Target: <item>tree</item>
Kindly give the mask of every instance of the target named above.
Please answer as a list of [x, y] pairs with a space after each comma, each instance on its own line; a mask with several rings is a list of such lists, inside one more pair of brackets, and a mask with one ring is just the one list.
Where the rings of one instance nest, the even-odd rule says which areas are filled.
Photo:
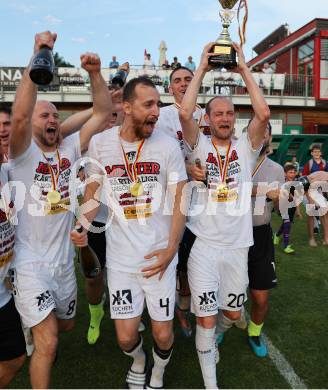
[[58, 52], [55, 52], [54, 57], [55, 66], [58, 67], [74, 67], [74, 65], [70, 64], [71, 63], [65, 61], [65, 59], [61, 56], [60, 56]]

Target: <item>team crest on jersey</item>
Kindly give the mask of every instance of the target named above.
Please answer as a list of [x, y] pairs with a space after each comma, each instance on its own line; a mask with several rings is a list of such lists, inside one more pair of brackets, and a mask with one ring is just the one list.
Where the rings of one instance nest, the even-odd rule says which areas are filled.
[[[36, 170], [36, 173], [43, 175], [50, 175], [49, 163], [48, 163], [41, 161], [40, 161], [38, 166]], [[62, 159], [61, 160], [61, 172], [65, 171], [66, 170], [71, 167], [71, 164], [69, 160], [70, 159], [64, 158]], [[54, 165], [51, 165], [55, 173], [57, 173], [58, 167], [58, 165], [56, 164], [52, 164]]]
[[[215, 153], [209, 151], [206, 161], [207, 177], [208, 187], [211, 191], [211, 198], [213, 202], [228, 202], [238, 200], [237, 186], [238, 188], [237, 175], [241, 171], [238, 155], [236, 150], [232, 150], [231, 154], [230, 154], [225, 183], [222, 183], [221, 175], [217, 157]], [[224, 158], [222, 158], [223, 162], [224, 165]]]
[[104, 166], [110, 183], [111, 188], [120, 207], [122, 207], [124, 216], [126, 220], [142, 218], [149, 218], [152, 214], [152, 203], [153, 199], [152, 195], [152, 191], [157, 185], [161, 171], [160, 163], [152, 161], [154, 162], [138, 162], [136, 165], [136, 172], [138, 180], [142, 189], [140, 195], [136, 196], [131, 193], [131, 180], [126, 171], [124, 164], [117, 164]]

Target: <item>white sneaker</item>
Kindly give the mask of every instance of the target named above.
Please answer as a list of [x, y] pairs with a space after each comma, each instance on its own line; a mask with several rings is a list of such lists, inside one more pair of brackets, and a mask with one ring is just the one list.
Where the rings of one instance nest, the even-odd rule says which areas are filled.
[[317, 247], [317, 244], [314, 238], [311, 238], [309, 241], [309, 246], [313, 247]]
[[33, 336], [30, 328], [24, 327], [22, 327], [24, 335], [26, 346], [26, 350], [27, 356], [31, 356], [33, 352], [35, 347], [34, 348]]

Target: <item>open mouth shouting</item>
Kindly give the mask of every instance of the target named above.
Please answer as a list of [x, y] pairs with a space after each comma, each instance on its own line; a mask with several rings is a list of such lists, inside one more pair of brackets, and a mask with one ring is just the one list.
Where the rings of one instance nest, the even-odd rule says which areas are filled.
[[49, 127], [46, 129], [46, 133], [49, 134], [55, 135], [57, 131], [57, 128], [55, 127]]

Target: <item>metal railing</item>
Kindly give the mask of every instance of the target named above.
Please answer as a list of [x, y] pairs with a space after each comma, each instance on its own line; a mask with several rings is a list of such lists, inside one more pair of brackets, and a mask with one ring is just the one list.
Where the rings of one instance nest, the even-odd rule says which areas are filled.
[[[313, 76], [253, 73], [255, 79], [260, 88], [265, 96], [302, 97], [313, 97], [313, 86], [314, 80]], [[39, 91], [46, 92], [57, 92], [63, 94], [90, 94], [90, 86], [87, 73], [83, 69], [75, 68], [59, 68], [53, 83], [48, 86], [39, 87]], [[207, 73], [203, 81], [200, 92], [209, 96], [218, 94], [222, 94], [231, 96], [240, 95], [248, 95], [245, 85], [239, 73], [214, 71]], [[164, 70], [160, 68], [150, 69], [145, 69], [141, 66], [135, 67], [130, 70], [129, 78], [145, 75], [149, 76], [153, 81], [161, 94], [168, 94], [169, 78], [171, 70]], [[19, 82], [19, 80], [14, 81], [0, 80], [0, 94], [15, 92]], [[103, 68], [102, 73], [109, 86], [112, 78], [116, 71], [115, 69]]]

